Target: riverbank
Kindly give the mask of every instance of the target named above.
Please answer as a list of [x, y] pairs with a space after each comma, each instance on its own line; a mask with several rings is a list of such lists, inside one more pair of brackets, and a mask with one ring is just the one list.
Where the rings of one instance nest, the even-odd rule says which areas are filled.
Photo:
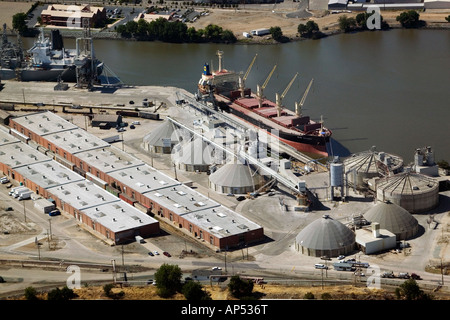
[[[237, 44], [279, 44], [270, 35], [248, 38], [244, 37], [242, 33], [257, 29], [277, 26], [281, 28], [284, 36], [290, 41], [296, 41], [307, 40], [299, 36], [297, 29], [299, 24], [312, 20], [317, 23], [321, 32], [326, 36], [330, 36], [343, 33], [339, 28], [339, 17], [343, 16], [354, 17], [362, 11], [344, 12], [333, 14], [326, 10], [312, 11], [289, 5], [274, 7], [273, 6], [257, 6], [228, 9], [208, 8], [209, 14], [202, 16], [194, 22], [186, 22], [187, 27], [193, 27], [197, 30], [203, 29], [210, 24], [218, 25], [224, 29], [231, 30], [237, 39]], [[425, 22], [421, 29], [450, 29], [450, 23], [444, 19], [450, 15], [450, 10], [428, 10], [420, 12], [420, 20]], [[27, 11], [29, 4], [25, 3], [11, 5], [6, 1], [0, 3], [0, 20], [8, 23], [15, 13]], [[135, 41], [137, 40], [123, 38], [117, 33], [111, 29], [91, 29], [91, 34], [94, 39], [123, 40]], [[392, 29], [402, 28], [401, 24], [396, 21], [396, 17], [405, 10], [398, 10], [386, 11], [381, 12], [384, 19]], [[76, 38], [84, 35], [82, 30], [58, 28], [64, 38]], [[193, 10], [204, 11], [203, 6]], [[14, 35], [10, 30], [9, 35]]]

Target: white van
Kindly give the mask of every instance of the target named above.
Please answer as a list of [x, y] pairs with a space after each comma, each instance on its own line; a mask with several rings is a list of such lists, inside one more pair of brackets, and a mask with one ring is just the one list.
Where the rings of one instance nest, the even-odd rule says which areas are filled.
[[318, 269], [328, 269], [328, 267], [323, 264], [315, 264], [315, 268]]

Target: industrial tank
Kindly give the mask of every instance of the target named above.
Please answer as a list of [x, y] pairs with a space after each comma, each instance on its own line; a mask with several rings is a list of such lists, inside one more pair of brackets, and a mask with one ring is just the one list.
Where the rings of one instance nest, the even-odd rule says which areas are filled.
[[405, 209], [395, 204], [388, 200], [388, 201], [378, 203], [364, 214], [364, 218], [371, 223], [377, 222], [380, 226], [380, 228], [385, 229], [395, 234], [397, 240], [403, 240], [411, 238], [417, 234], [419, 227], [418, 221]]
[[297, 251], [309, 256], [322, 257], [320, 256], [336, 257], [340, 255], [347, 255], [353, 251], [355, 246], [355, 234], [349, 228], [339, 221], [333, 219], [328, 215], [324, 215], [323, 217], [314, 221], [304, 228], [297, 236], [295, 240], [295, 247]]
[[409, 169], [408, 171], [392, 176], [379, 179], [376, 184], [377, 200], [384, 202], [388, 200], [402, 207], [411, 213], [421, 213], [435, 208], [439, 203], [439, 183], [436, 179], [417, 173], [411, 172]]
[[348, 185], [358, 188], [366, 188], [369, 180], [376, 177], [381, 177], [389, 175], [391, 173], [397, 173], [401, 171], [403, 167], [403, 159], [394, 155], [376, 151], [376, 147], [374, 145], [370, 150], [354, 154], [350, 157], [344, 160], [345, 172], [347, 179]]

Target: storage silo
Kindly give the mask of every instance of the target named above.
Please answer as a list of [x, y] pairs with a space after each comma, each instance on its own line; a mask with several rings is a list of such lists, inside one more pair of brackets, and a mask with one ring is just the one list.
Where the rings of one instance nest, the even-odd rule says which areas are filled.
[[364, 218], [371, 223], [379, 223], [380, 228], [388, 230], [396, 235], [397, 240], [403, 240], [411, 238], [416, 235], [419, 229], [419, 225], [417, 219], [412, 216], [407, 210], [389, 201], [385, 202], [380, 202], [370, 209], [364, 214]]
[[341, 161], [340, 163], [339, 157], [335, 157], [332, 163], [330, 163], [330, 168], [329, 173], [330, 177], [331, 197], [333, 199], [334, 195], [335, 188], [340, 188], [341, 196], [342, 197], [344, 197], [344, 165]]
[[403, 159], [394, 155], [376, 151], [376, 147], [372, 147], [370, 150], [354, 154], [348, 158], [344, 160], [345, 172], [347, 179], [348, 186], [352, 186], [358, 189], [368, 187], [368, 181], [373, 178], [386, 176], [390, 173], [397, 173], [401, 171], [403, 167]]
[[209, 185], [211, 189], [217, 192], [225, 194], [244, 194], [253, 192], [264, 185], [264, 178], [258, 174], [253, 173], [248, 165], [241, 163], [231, 162], [224, 165], [209, 176]]
[[143, 145], [145, 150], [156, 153], [160, 153], [169, 154], [172, 152], [172, 148], [179, 142], [174, 133], [175, 129], [174, 124], [170, 121], [166, 120], [159, 126], [143, 138]]
[[435, 208], [439, 203], [439, 182], [435, 179], [422, 174], [411, 172], [409, 169], [408, 171], [395, 175], [383, 178], [378, 180], [376, 185], [377, 199], [380, 201], [384, 202], [388, 200], [402, 207], [411, 213], [421, 213]]
[[209, 171], [210, 167], [214, 162], [213, 148], [201, 138], [195, 138], [195, 139], [180, 145], [179, 149], [172, 153], [172, 160], [177, 167], [177, 168], [185, 171], [196, 172], [205, 172]]
[[329, 215], [324, 215], [323, 217], [314, 221], [304, 228], [297, 236], [295, 240], [295, 249], [305, 255], [319, 257], [323, 256], [334, 257], [341, 255], [346, 255], [352, 252], [355, 247], [355, 234], [346, 226], [342, 223], [329, 217]]

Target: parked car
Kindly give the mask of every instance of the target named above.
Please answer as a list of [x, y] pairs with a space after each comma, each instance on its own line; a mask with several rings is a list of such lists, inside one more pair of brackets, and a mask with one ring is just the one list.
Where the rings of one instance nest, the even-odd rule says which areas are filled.
[[5, 184], [10, 182], [9, 178], [5, 176], [1, 178], [0, 179], [1, 184]]
[[171, 257], [170, 253], [169, 253], [165, 251], [164, 250], [163, 254], [168, 257]]
[[135, 125], [131, 124], [133, 125], [130, 125], [130, 129], [135, 129]]
[[212, 268], [213, 271], [218, 270], [222, 270], [222, 268], [217, 266], [213, 267]]
[[11, 207], [7, 207], [6, 206], [5, 211], [13, 211], [13, 208]]
[[159, 252], [157, 251], [152, 252], [155, 254], [153, 255], [159, 255]]
[[50, 212], [49, 211], [49, 216], [57, 216], [61, 214], [61, 213], [60, 211], [56, 209], [57, 210], [54, 210]]
[[140, 125], [140, 122], [138, 121], [133, 121], [132, 124], [135, 125]]
[[323, 264], [315, 264], [315, 268], [318, 269], [328, 269], [328, 266], [326, 266]]
[[150, 251], [149, 253], [148, 251], [148, 255], [153, 256], [155, 255]]
[[336, 258], [339, 260], [341, 260], [345, 259], [345, 256], [344, 255], [340, 255]]

